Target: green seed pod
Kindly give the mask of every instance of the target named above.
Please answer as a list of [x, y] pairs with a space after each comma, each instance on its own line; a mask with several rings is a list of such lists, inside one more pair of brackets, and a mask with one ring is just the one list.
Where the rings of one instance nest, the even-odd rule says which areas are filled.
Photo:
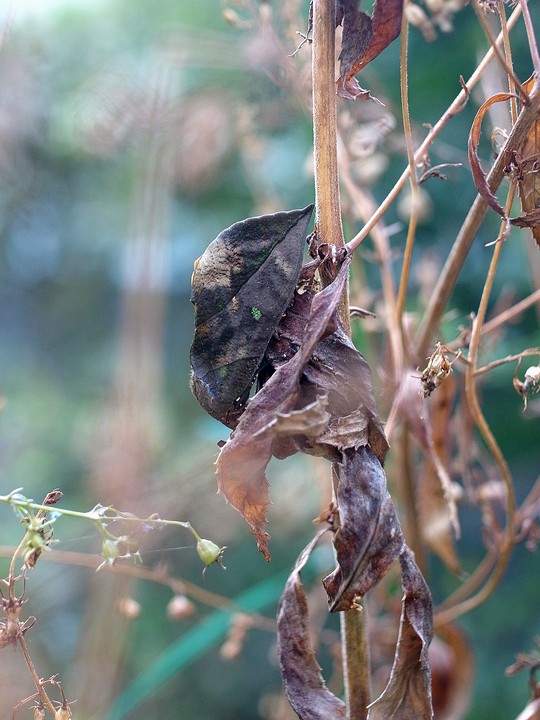
[[219, 234], [195, 265], [192, 281], [192, 301], [196, 307], [195, 335], [190, 354], [192, 370], [192, 389], [201, 406], [212, 416], [230, 427], [234, 427], [243, 411], [256, 376], [272, 335], [291, 300], [301, 271], [307, 229], [313, 209], [311, 205], [303, 209], [252, 218], [236, 223]]

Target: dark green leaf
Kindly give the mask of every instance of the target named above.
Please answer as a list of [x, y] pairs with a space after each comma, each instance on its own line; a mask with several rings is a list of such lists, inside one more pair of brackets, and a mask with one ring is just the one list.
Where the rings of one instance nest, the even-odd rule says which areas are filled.
[[307, 229], [313, 209], [311, 205], [304, 209], [251, 218], [235, 224], [222, 232], [209, 246], [196, 265], [192, 283], [192, 300], [196, 311], [195, 335], [190, 354], [192, 370], [192, 389], [199, 402], [208, 413], [233, 428], [243, 410], [256, 374], [273, 332], [291, 300], [300, 274]]

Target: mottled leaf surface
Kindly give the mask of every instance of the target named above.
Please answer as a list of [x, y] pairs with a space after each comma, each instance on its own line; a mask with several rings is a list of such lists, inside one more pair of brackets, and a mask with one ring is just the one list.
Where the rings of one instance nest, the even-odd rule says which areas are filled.
[[278, 657], [286, 695], [292, 707], [301, 720], [346, 720], [345, 703], [329, 691], [324, 682], [311, 640], [307, 601], [301, 578], [301, 573], [322, 533], [320, 531], [299, 556], [287, 582], [279, 604], [277, 617], [278, 633]]
[[380, 462], [368, 446], [343, 451], [343, 461], [336, 465], [338, 480], [336, 495], [340, 519], [340, 525], [335, 534], [334, 542], [338, 564], [333, 573], [324, 579], [323, 583], [329, 598], [329, 607], [332, 612], [347, 610], [354, 607], [356, 598], [361, 597], [372, 587], [379, 582], [403, 550], [404, 542], [400, 525], [386, 485], [386, 477]]
[[429, 720], [433, 717], [431, 699], [431, 674], [428, 656], [428, 649], [433, 635], [431, 595], [423, 577], [414, 560], [412, 553], [407, 547], [400, 556], [400, 561], [404, 594], [398, 639], [394, 661], [389, 681], [381, 696], [370, 706], [368, 720]]
[[253, 218], [236, 223], [222, 232], [209, 246], [196, 265], [192, 282], [192, 299], [196, 312], [195, 335], [190, 354], [192, 370], [192, 389], [199, 402], [208, 413], [230, 427], [234, 427], [248, 398], [249, 392], [273, 332], [291, 300], [301, 271], [306, 234], [313, 206], [304, 209]]

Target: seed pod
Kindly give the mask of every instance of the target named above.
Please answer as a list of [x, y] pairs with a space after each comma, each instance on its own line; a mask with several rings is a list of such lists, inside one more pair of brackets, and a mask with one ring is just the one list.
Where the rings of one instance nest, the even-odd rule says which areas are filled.
[[230, 427], [235, 427], [248, 399], [250, 391], [272, 335], [291, 300], [300, 275], [307, 228], [313, 209], [311, 205], [303, 209], [252, 218], [236, 223], [219, 234], [196, 263], [192, 280], [192, 301], [196, 307], [195, 335], [190, 354], [192, 370], [192, 391], [202, 407], [212, 416]]

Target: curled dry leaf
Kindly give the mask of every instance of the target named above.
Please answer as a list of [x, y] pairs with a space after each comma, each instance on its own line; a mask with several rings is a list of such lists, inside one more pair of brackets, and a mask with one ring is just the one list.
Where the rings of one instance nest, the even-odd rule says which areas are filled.
[[433, 716], [431, 700], [431, 673], [428, 658], [428, 649], [433, 635], [432, 618], [432, 604], [429, 590], [410, 550], [406, 547], [400, 557], [403, 589], [404, 593], [397, 646], [389, 681], [381, 696], [369, 707], [368, 720], [430, 720]]
[[[488, 99], [479, 109], [476, 115], [470, 132], [468, 144], [468, 155], [474, 182], [480, 195], [489, 206], [508, 223], [502, 237], [507, 235], [510, 225], [523, 228], [529, 227], [538, 246], [540, 247], [540, 181], [538, 163], [540, 147], [540, 120], [536, 120], [532, 126], [525, 141], [519, 149], [510, 153], [506, 165], [506, 172], [516, 178], [518, 185], [522, 208], [525, 214], [514, 218], [507, 218], [506, 213], [489, 186], [486, 175], [480, 163], [478, 152], [483, 118], [492, 105], [499, 102], [505, 102], [517, 96], [511, 93], [497, 93]], [[530, 94], [536, 91], [536, 81], [533, 77], [523, 85]]]
[[307, 601], [301, 578], [301, 573], [314, 548], [324, 531], [320, 531], [301, 553], [288, 579], [278, 607], [277, 623], [278, 627], [278, 656], [285, 692], [292, 707], [301, 720], [345, 720], [346, 716], [345, 704], [328, 690], [324, 682], [311, 640]]
[[343, 461], [335, 466], [338, 479], [336, 494], [341, 526], [336, 531], [334, 542], [338, 564], [334, 572], [323, 580], [332, 612], [348, 610], [354, 607], [356, 598], [362, 597], [369, 589], [379, 582], [403, 550], [404, 540], [394, 507], [386, 486], [386, 477], [380, 462], [368, 446], [352, 449], [343, 451]]
[[468, 155], [474, 182], [479, 193], [486, 203], [496, 212], [502, 217], [506, 218], [506, 212], [488, 186], [486, 174], [481, 166], [478, 154], [478, 147], [481, 135], [481, 127], [484, 116], [494, 103], [507, 101], [516, 96], [511, 93], [497, 93], [488, 99], [479, 109], [475, 117], [470, 133], [468, 143]]
[[346, 282], [350, 260], [346, 260], [334, 282], [312, 298], [309, 320], [305, 327], [304, 340], [297, 353], [289, 360], [279, 367], [249, 403], [232, 435], [222, 448], [217, 460], [218, 490], [232, 506], [240, 512], [248, 524], [257, 542], [258, 547], [266, 559], [270, 559], [267, 543], [269, 536], [265, 530], [266, 514], [270, 501], [265, 469], [273, 453], [275, 432], [278, 416], [288, 415], [297, 408], [297, 403], [301, 396], [300, 377], [315, 347], [324, 334], [336, 311]]
[[343, 30], [340, 57], [340, 76], [338, 80], [338, 94], [342, 97], [354, 100], [359, 97], [370, 98], [370, 93], [360, 87], [354, 76], [385, 49], [400, 33], [403, 9], [403, 0], [375, 0], [372, 17], [359, 10], [357, 0], [338, 0], [337, 7], [337, 21], [343, 23]]

